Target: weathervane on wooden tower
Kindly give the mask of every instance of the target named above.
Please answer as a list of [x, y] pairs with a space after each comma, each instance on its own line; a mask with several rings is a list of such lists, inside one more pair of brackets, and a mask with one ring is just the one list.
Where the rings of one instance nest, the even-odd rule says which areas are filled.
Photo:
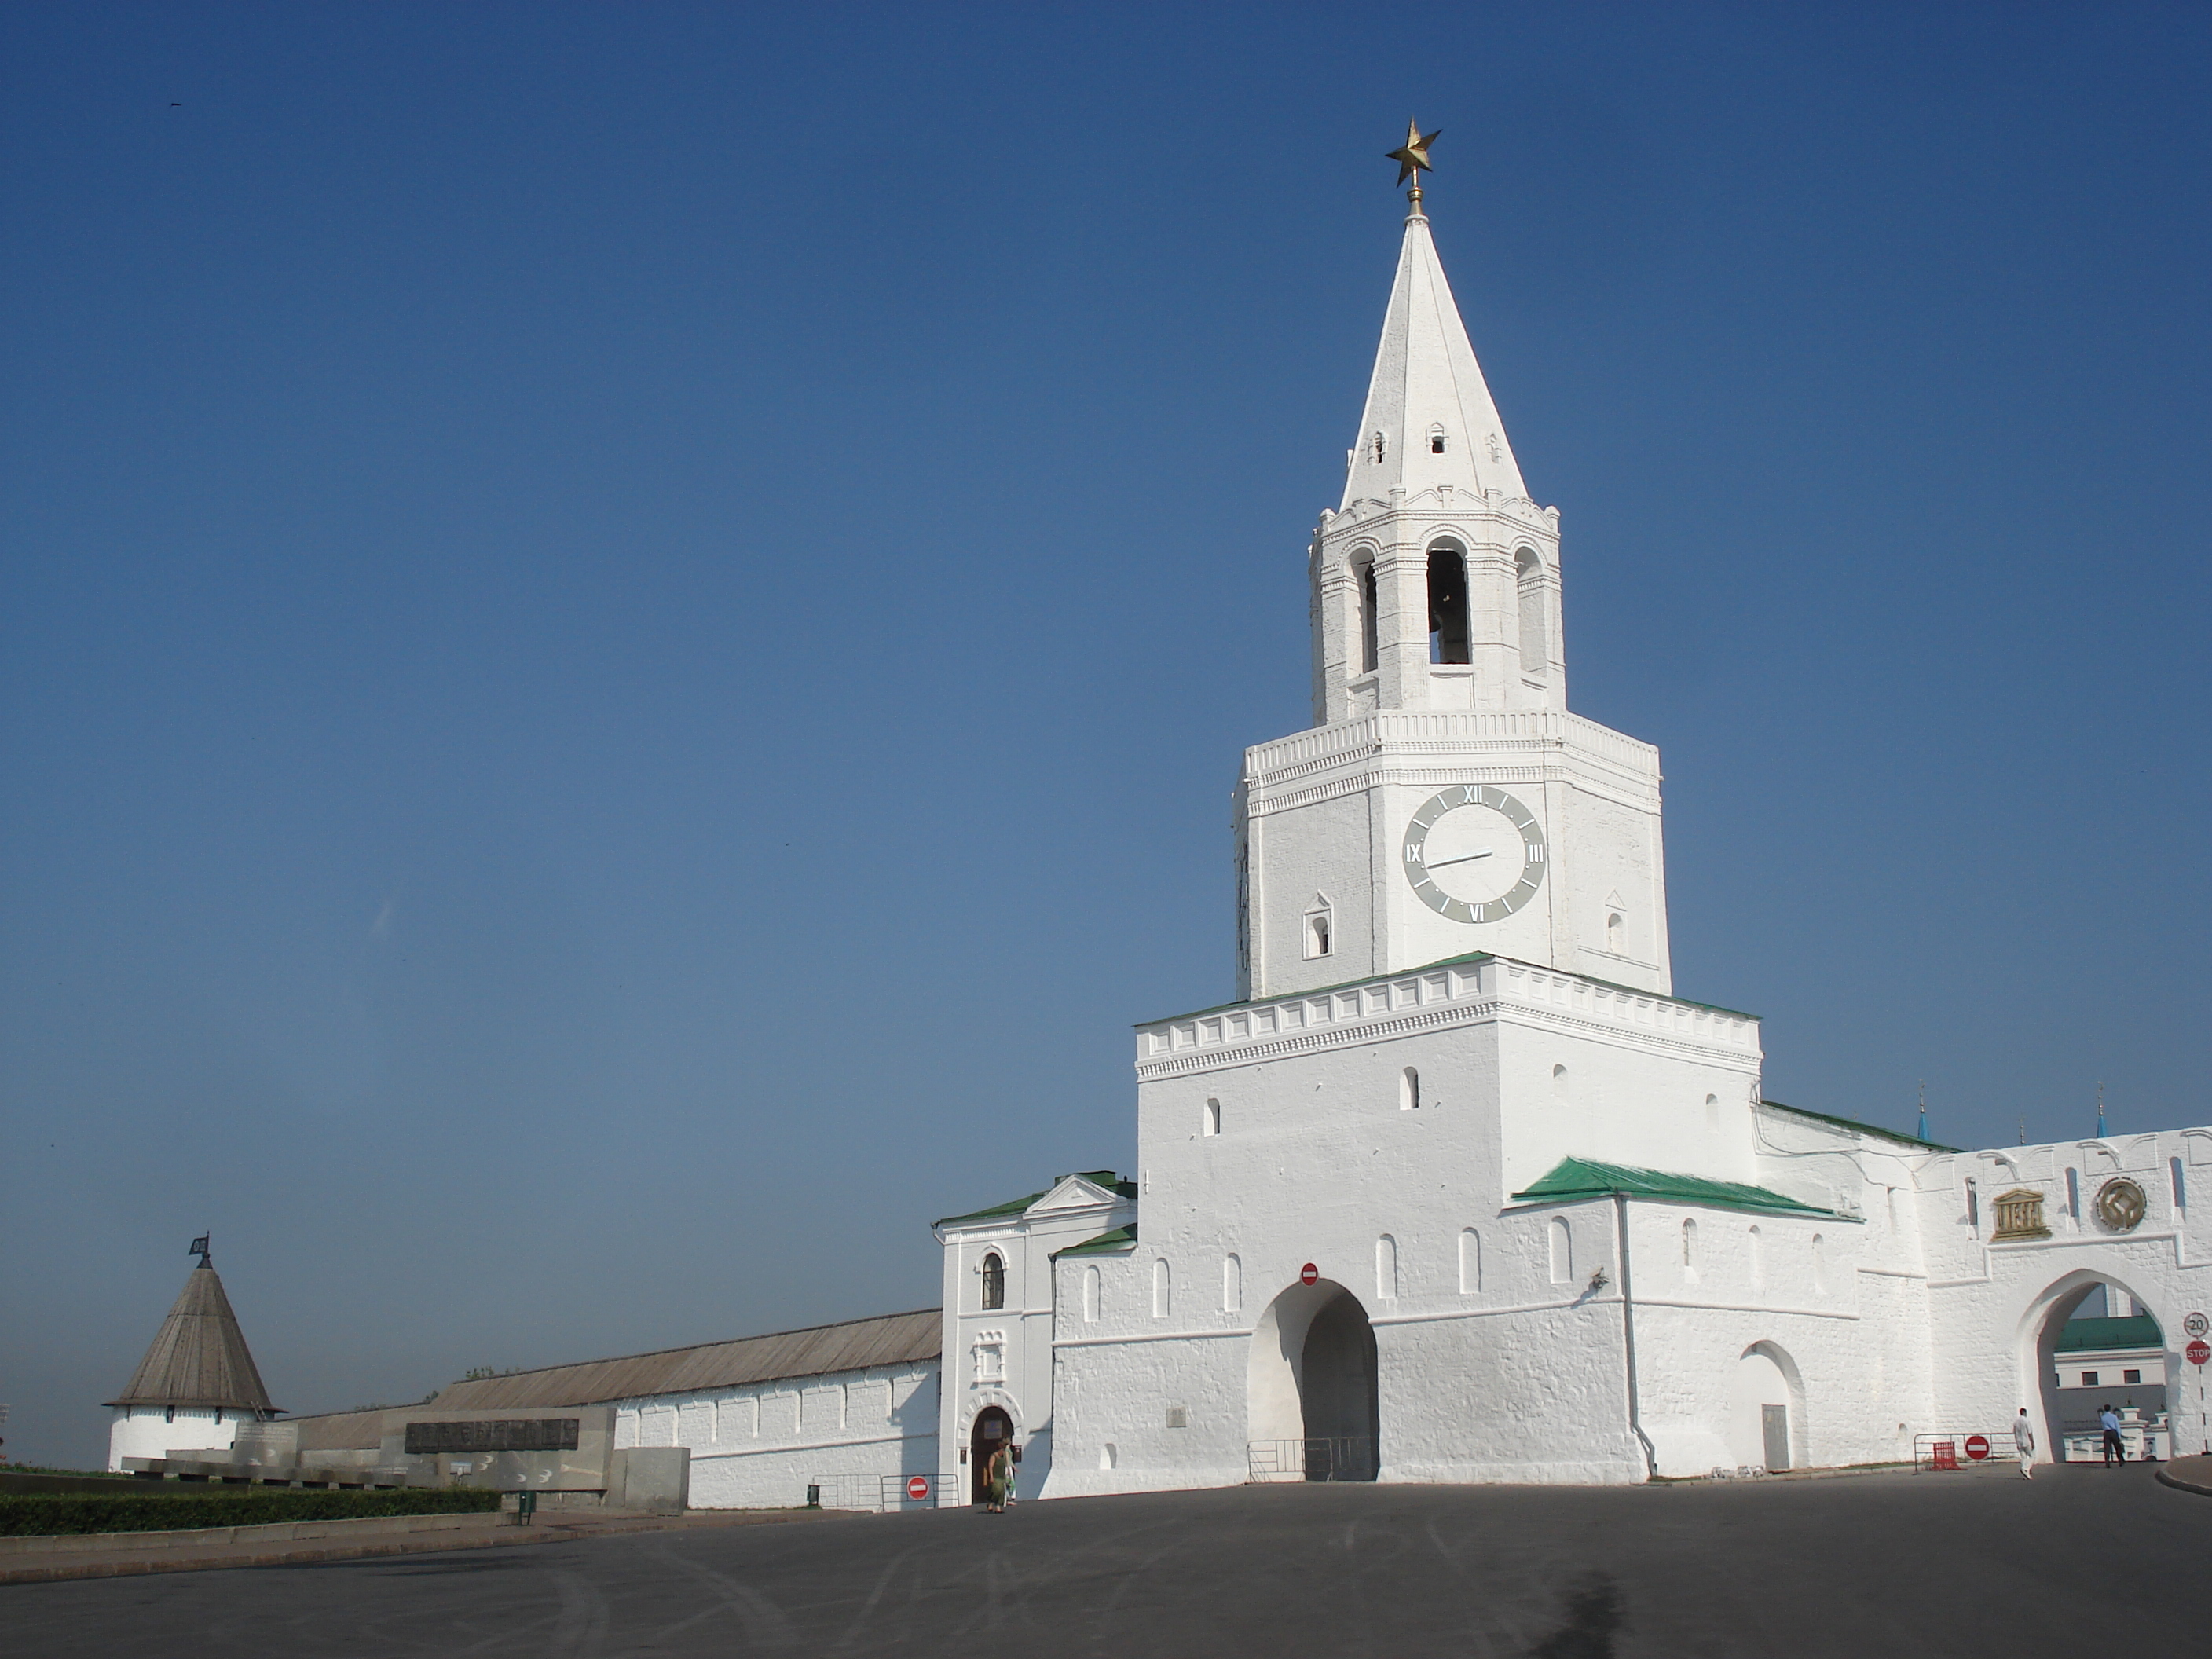
[[1407, 196], [1412, 217], [1424, 217], [1423, 196], [1419, 176], [1421, 172], [1431, 170], [1427, 148], [1440, 136], [1440, 130], [1422, 136], [1416, 121], [1409, 120], [1407, 137], [1403, 146], [1387, 154], [1387, 158], [1397, 161], [1401, 165], [1398, 184], [1404, 186], [1410, 179], [1413, 182]]

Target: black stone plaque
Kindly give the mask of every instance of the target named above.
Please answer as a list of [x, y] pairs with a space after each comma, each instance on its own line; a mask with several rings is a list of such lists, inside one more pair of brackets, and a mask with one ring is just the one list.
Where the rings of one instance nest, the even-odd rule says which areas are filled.
[[406, 1425], [404, 1450], [409, 1455], [419, 1455], [571, 1450], [578, 1449], [580, 1420], [574, 1417], [544, 1419], [488, 1419], [438, 1422], [412, 1422]]

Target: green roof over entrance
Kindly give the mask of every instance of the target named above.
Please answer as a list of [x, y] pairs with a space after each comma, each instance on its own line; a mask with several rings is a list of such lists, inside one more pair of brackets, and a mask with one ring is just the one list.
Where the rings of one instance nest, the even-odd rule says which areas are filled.
[[1757, 1186], [1568, 1158], [1529, 1188], [1511, 1195], [1515, 1202], [1569, 1201], [1623, 1194], [1630, 1197], [1765, 1213], [1855, 1219], [1835, 1211], [1809, 1205]]
[[2074, 1318], [2063, 1328], [2056, 1346], [2056, 1352], [2068, 1352], [2136, 1349], [2155, 1349], [2163, 1347], [2163, 1333], [2155, 1318], [2146, 1314], [2126, 1317]]

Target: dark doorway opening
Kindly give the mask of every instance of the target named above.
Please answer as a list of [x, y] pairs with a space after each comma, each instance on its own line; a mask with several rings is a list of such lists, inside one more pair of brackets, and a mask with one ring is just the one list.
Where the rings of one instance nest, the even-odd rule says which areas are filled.
[[1347, 1291], [1340, 1291], [1314, 1315], [1304, 1340], [1301, 1363], [1301, 1403], [1306, 1445], [1305, 1474], [1307, 1480], [1374, 1480], [1379, 1468], [1379, 1403], [1377, 1345], [1370, 1322], [1358, 1301]]
[[1001, 1408], [989, 1406], [979, 1413], [972, 1428], [969, 1459], [971, 1472], [971, 1502], [981, 1504], [988, 1501], [988, 1478], [992, 1459], [1000, 1448], [1013, 1438], [1012, 1426], [1008, 1414]]

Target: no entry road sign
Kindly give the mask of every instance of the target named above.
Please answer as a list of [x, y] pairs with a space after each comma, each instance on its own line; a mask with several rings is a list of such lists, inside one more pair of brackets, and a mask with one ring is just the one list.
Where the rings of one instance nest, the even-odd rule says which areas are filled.
[[1302, 1267], [1299, 1276], [1301, 1284], [1307, 1286], [1311, 1286], [1316, 1284], [1320, 1276], [1316, 1264], [1309, 1262]]
[[908, 1498], [911, 1500], [919, 1502], [926, 1499], [929, 1497], [930, 1486], [928, 1478], [916, 1474], [908, 1481], [906, 1490]]
[[1990, 1455], [1990, 1443], [1987, 1437], [1978, 1433], [1968, 1437], [1963, 1445], [1966, 1455], [1971, 1461], [1984, 1461]]
[[2185, 1357], [2191, 1364], [2201, 1367], [2212, 1361], [2212, 1346], [2209, 1346], [2203, 1339], [2191, 1340], [2185, 1351]]

